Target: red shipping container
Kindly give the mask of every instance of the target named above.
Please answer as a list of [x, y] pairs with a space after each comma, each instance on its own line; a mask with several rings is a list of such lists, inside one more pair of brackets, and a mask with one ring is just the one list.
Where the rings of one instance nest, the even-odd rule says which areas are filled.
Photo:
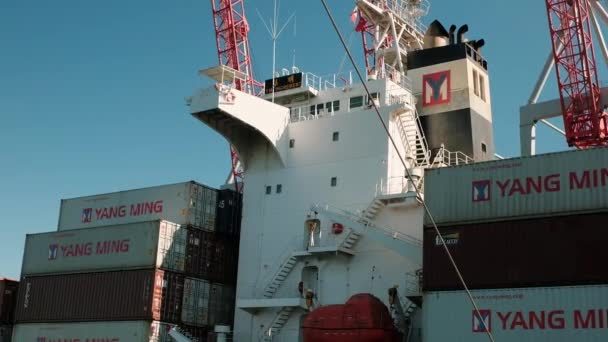
[[[605, 225], [608, 213], [564, 216], [544, 218], [442, 227], [440, 230], [469, 288], [476, 289], [597, 284], [608, 284], [608, 270], [601, 261], [608, 259], [608, 230]], [[463, 288], [434, 230], [427, 229], [424, 236], [423, 285], [424, 290], [456, 290]]]
[[26, 277], [21, 281], [16, 312], [16, 322], [20, 323], [119, 320], [155, 320], [171, 323], [180, 323], [184, 279], [182, 274], [153, 269], [145, 270], [96, 273], [87, 273], [32, 277]]

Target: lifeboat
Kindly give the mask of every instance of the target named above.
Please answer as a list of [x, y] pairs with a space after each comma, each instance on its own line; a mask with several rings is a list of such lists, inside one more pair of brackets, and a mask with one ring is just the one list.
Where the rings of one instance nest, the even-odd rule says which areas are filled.
[[320, 307], [309, 313], [302, 324], [304, 342], [400, 342], [402, 336], [396, 329], [388, 309], [384, 303], [376, 297], [370, 294], [355, 294], [345, 304], [331, 305]]

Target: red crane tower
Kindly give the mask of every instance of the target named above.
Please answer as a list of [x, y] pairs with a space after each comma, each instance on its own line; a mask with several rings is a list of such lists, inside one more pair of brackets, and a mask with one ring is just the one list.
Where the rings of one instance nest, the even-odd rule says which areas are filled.
[[[211, 0], [212, 9], [214, 22], [219, 63], [241, 72], [247, 75], [246, 80], [235, 80], [235, 85], [236, 89], [254, 95], [260, 94], [263, 90], [263, 85], [254, 79], [250, 53], [248, 36], [249, 28], [244, 9], [244, 0]], [[237, 193], [243, 191], [243, 174], [238, 154], [234, 146], [231, 146], [232, 175]]]
[[545, 0], [547, 9], [552, 45], [565, 130], [568, 144], [579, 148], [608, 145], [608, 135], [607, 114], [600, 102], [600, 92], [589, 20], [590, 13], [588, 0]]

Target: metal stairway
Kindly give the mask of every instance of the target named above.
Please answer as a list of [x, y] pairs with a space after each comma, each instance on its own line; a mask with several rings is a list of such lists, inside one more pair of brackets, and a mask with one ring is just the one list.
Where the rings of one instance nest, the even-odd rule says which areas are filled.
[[267, 286], [265, 288], [262, 295], [266, 298], [272, 298], [278, 290], [297, 263], [297, 258], [292, 253], [280, 267], [278, 271]]
[[404, 334], [405, 340], [403, 341], [409, 341], [409, 337], [411, 333], [412, 324], [411, 321], [413, 313], [418, 309], [418, 305], [411, 301], [401, 297], [397, 289], [397, 287], [393, 287], [394, 295], [393, 300], [389, 308], [391, 314], [394, 320], [396, 326], [400, 332]]
[[354, 246], [357, 242], [361, 236], [361, 234], [352, 230], [351, 230], [348, 235], [343, 241], [341, 244], [342, 247], [352, 250]]
[[175, 326], [169, 331], [169, 335], [174, 341], [179, 342], [198, 342], [198, 339], [195, 338], [190, 334], [179, 327]]
[[337, 208], [326, 205], [313, 205], [311, 210], [316, 211], [321, 215], [335, 222], [343, 223], [345, 227], [351, 228], [356, 233], [370, 238], [382, 244], [387, 248], [395, 252], [409, 260], [415, 265], [422, 265], [422, 242], [415, 238], [406, 234], [386, 228], [378, 227], [365, 218], [356, 214]]
[[379, 198], [375, 198], [365, 211], [363, 213], [363, 217], [368, 220], [373, 220], [377, 214], [385, 205]]
[[415, 109], [404, 104], [404, 107], [396, 113], [396, 123], [405, 151], [404, 159], [409, 160], [414, 164], [410, 167], [425, 167], [430, 165], [430, 154], [428, 149], [426, 139], [421, 128], [419, 115]]
[[272, 341], [273, 337], [279, 334], [284, 325], [286, 324], [295, 308], [296, 307], [282, 307], [278, 312], [270, 326], [270, 328], [266, 330], [266, 332], [264, 335], [264, 341]]

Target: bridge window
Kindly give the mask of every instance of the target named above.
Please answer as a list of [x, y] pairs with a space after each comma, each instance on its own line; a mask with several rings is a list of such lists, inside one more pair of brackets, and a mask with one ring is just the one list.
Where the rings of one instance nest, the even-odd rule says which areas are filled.
[[338, 141], [339, 139], [339, 132], [333, 132], [332, 137], [332, 141]]
[[371, 100], [372, 99], [377, 100], [379, 99], [379, 93], [377, 92], [373, 92], [375, 93], [371, 93], [371, 99], [368, 96], [367, 99], [366, 103], [371, 106], [372, 105], [372, 101]]
[[270, 195], [272, 190], [272, 187], [270, 186], [266, 186], [266, 195]]
[[277, 184], [276, 187], [276, 193], [278, 194], [282, 192], [282, 184]]
[[479, 92], [479, 81], [478, 74], [477, 70], [473, 69], [473, 78], [474, 90], [474, 94], [478, 96], [480, 95]]
[[333, 112], [335, 112], [339, 111], [340, 107], [340, 102], [339, 100], [335, 100], [334, 102], [333, 100]]
[[336, 187], [337, 185], [337, 177], [332, 177], [331, 180], [331, 187]]
[[364, 106], [363, 105], [363, 96], [356, 96], [350, 98], [350, 109], [351, 109]]
[[316, 108], [317, 112], [317, 114], [321, 114], [323, 113], [324, 105], [322, 102], [321, 104], [317, 104]]
[[483, 101], [486, 101], [485, 82], [485, 79], [483, 75], [481, 73], [479, 78], [480, 88], [480, 96]]
[[295, 144], [295, 139], [290, 139], [289, 143], [289, 147], [292, 148], [294, 148]]

